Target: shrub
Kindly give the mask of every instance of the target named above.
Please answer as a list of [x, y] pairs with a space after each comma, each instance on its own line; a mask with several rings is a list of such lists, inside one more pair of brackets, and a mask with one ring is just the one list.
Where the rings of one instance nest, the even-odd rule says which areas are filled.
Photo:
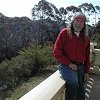
[[19, 84], [22, 80], [27, 79], [28, 79], [32, 76], [36, 74], [37, 72], [41, 70], [47, 66], [49, 65], [47, 64], [53, 64], [57, 61], [52, 57], [52, 46], [46, 45], [43, 46], [39, 45], [34, 45], [28, 48], [23, 48], [23, 50], [19, 51], [19, 56], [16, 57], [11, 59], [12, 60], [7, 60], [7, 59], [0, 64], [0, 91], [2, 91], [6, 90], [10, 88], [12, 88]]

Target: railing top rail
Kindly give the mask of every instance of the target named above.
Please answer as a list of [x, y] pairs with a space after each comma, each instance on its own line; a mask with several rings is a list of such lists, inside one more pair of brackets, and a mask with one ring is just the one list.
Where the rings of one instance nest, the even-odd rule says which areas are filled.
[[49, 77], [38, 85], [33, 89], [26, 94], [18, 100], [53, 100], [51, 99], [55, 96], [53, 95], [56, 95], [59, 90], [64, 87], [65, 81], [62, 79], [60, 74], [59, 71], [57, 71]]

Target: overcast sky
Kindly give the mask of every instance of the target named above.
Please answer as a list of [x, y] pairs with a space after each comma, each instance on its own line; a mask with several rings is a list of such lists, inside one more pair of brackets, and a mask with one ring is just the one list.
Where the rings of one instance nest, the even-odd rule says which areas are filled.
[[[34, 6], [36, 3], [37, 5], [40, 0], [0, 0], [0, 13], [4, 14], [6, 16], [11, 17], [15, 17], [15, 16], [19, 17], [26, 16], [30, 18], [31, 18], [31, 10]], [[83, 0], [45, 0], [55, 5], [57, 8], [71, 6], [72, 5], [77, 6], [83, 3], [85, 3], [85, 1]], [[95, 5], [100, 6], [100, 0], [86, 0], [86, 3], [92, 3], [95, 7]]]

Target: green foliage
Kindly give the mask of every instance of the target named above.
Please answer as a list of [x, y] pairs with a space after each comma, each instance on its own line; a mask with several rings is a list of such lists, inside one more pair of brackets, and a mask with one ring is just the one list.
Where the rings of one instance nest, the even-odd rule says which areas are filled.
[[54, 58], [52, 56], [52, 47], [53, 46], [45, 44], [47, 45], [40, 46], [42, 45], [32, 45], [34, 46], [27, 48], [22, 49], [24, 50], [19, 51], [19, 53], [20, 55], [16, 57], [11, 59], [12, 60], [7, 60], [7, 59], [0, 64], [0, 91], [2, 91], [6, 90], [10, 88], [12, 88], [19, 84], [22, 80], [28, 79], [32, 76], [36, 74], [37, 72], [41, 70], [45, 67], [49, 65], [54, 64], [56, 62]]
[[[11, 66], [10, 67], [11, 62], [7, 60], [6, 59], [4, 63], [3, 61], [0, 65], [0, 90], [4, 90], [12, 86], [14, 83], [15, 78], [14, 71]], [[1, 86], [2, 86], [2, 87], [1, 88]]]
[[94, 42], [98, 43], [97, 44], [96, 48], [100, 49], [100, 20], [94, 28], [94, 32], [92, 33], [94, 33], [92, 37], [91, 36], [91, 41]]
[[92, 61], [91, 62], [93, 67], [94, 65], [94, 63], [96, 59], [96, 55], [95, 52], [92, 52]]
[[26, 61], [24, 62], [28, 62], [28, 66], [31, 67], [28, 69], [31, 69], [33, 74], [35, 74], [33, 73], [39, 70], [46, 65], [47, 59], [46, 59], [48, 56], [49, 52], [46, 51], [50, 51], [47, 49], [49, 48], [43, 47], [40, 45], [36, 46], [38, 45], [34, 46], [33, 46], [27, 49], [24, 49], [18, 53], [22, 56], [23, 62]]
[[92, 42], [96, 42], [97, 44], [96, 48], [100, 49], [100, 41], [99, 43], [100, 39], [100, 34], [98, 33], [97, 33], [93, 35], [91, 39]]

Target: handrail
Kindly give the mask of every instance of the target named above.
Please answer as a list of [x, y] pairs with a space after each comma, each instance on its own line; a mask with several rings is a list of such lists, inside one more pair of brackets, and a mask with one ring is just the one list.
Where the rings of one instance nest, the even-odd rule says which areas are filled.
[[[58, 70], [56, 72], [49, 77], [34, 88], [22, 97], [18, 100], [64, 100], [64, 96], [65, 86], [65, 82], [62, 78]], [[62, 99], [61, 97], [62, 94]]]

